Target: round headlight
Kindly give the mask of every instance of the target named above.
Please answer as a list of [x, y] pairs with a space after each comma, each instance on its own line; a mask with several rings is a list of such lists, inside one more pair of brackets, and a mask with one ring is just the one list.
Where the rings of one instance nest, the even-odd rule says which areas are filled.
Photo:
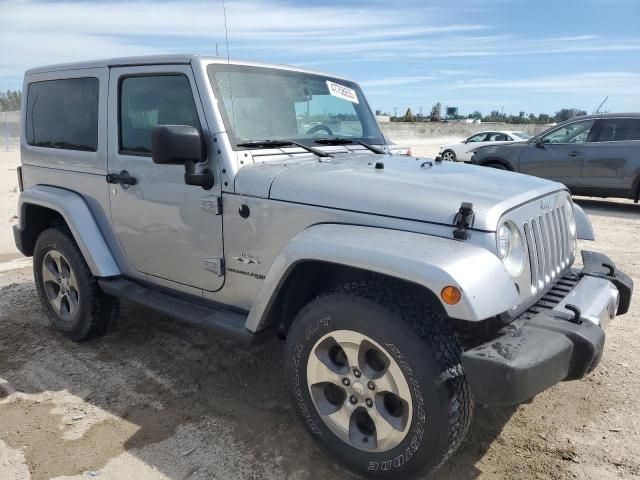
[[505, 222], [499, 229], [497, 235], [497, 244], [498, 254], [510, 275], [516, 277], [520, 275], [524, 267], [525, 259], [524, 244], [520, 233], [514, 224], [510, 222]]
[[505, 222], [498, 231], [497, 240], [498, 252], [500, 259], [504, 260], [507, 256], [511, 247], [512, 239], [512, 234], [511, 230]]

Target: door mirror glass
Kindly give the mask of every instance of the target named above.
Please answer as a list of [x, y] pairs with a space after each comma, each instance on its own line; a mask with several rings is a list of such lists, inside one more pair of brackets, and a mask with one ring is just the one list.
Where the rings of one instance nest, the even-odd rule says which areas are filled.
[[201, 162], [204, 158], [202, 142], [200, 134], [196, 128], [186, 125], [159, 125], [152, 128], [151, 136], [151, 150], [153, 162], [159, 164], [185, 164], [188, 162]]

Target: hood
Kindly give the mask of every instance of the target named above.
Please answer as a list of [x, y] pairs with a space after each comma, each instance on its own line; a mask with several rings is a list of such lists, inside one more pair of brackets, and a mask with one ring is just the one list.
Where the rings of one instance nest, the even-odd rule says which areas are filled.
[[[564, 188], [561, 184], [538, 178], [501, 170], [452, 162], [436, 162], [432, 160], [398, 156], [365, 154], [346, 154], [327, 159], [299, 159], [282, 162], [258, 163], [241, 168], [236, 176], [235, 187], [236, 193], [264, 197], [277, 200], [433, 223], [452, 225], [462, 202], [472, 202], [475, 214], [473, 229], [495, 232], [499, 220], [504, 212], [533, 199]], [[384, 169], [375, 168], [376, 162], [383, 162]]]

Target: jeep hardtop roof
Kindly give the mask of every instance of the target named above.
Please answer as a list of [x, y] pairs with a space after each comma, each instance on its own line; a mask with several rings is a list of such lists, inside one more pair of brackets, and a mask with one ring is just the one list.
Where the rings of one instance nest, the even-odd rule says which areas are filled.
[[108, 67], [139, 66], [154, 65], [181, 64], [191, 64], [195, 62], [202, 64], [219, 63], [281, 69], [286, 70], [327, 76], [333, 78], [349, 80], [335, 74], [296, 66], [239, 59], [228, 59], [225, 57], [221, 57], [190, 54], [166, 54], [164, 55], [157, 55], [122, 57], [56, 64], [31, 68], [26, 71], [26, 75], [59, 71], [81, 69]]

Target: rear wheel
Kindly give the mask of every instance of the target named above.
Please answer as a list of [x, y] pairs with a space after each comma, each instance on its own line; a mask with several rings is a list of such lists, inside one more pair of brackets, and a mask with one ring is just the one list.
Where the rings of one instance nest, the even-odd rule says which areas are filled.
[[103, 293], [91, 273], [81, 253], [69, 233], [60, 228], [49, 228], [41, 233], [36, 243], [33, 262], [35, 282], [37, 290], [51, 324], [55, 328], [71, 339], [79, 341], [105, 332], [110, 322], [115, 319], [117, 312], [117, 300]]
[[450, 150], [445, 150], [442, 154], [442, 159], [445, 161], [456, 161], [456, 155], [454, 151]]
[[313, 438], [335, 459], [357, 474], [390, 478], [410, 478], [436, 469], [455, 451], [465, 434], [471, 417], [472, 401], [460, 363], [461, 348], [457, 341], [448, 333], [443, 315], [429, 305], [421, 295], [408, 294], [392, 286], [381, 283], [363, 282], [345, 285], [318, 297], [303, 309], [293, 323], [287, 339], [285, 373], [296, 412]]

